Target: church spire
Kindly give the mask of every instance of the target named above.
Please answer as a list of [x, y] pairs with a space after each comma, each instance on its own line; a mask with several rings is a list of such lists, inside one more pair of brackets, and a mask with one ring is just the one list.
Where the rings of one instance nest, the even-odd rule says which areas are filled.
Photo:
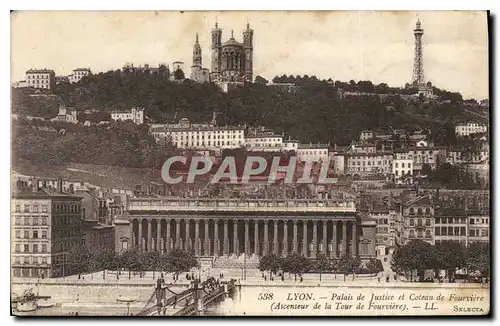
[[200, 66], [201, 68], [202, 62], [202, 52], [201, 47], [199, 43], [199, 36], [197, 32], [196, 34], [196, 38], [195, 43], [193, 49], [193, 66]]

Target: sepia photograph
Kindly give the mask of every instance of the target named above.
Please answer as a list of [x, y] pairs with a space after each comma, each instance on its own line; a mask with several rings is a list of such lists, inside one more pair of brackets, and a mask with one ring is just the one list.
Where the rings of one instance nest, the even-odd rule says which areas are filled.
[[491, 314], [490, 127], [489, 30], [491, 19], [489, 11], [21, 11], [11, 11], [10, 122], [10, 287], [11, 315], [18, 318], [112, 316], [119, 317], [316, 316], [486, 316]]

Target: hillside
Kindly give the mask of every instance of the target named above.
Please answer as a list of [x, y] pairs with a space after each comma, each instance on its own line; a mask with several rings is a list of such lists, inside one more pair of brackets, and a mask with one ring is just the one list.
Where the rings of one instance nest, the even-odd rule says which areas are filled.
[[[215, 84], [198, 84], [186, 79], [182, 84], [170, 82], [165, 76], [136, 73], [126, 73], [119, 70], [99, 74], [84, 78], [77, 84], [58, 84], [55, 91], [56, 97], [31, 97], [26, 89], [13, 89], [13, 112], [50, 118], [55, 115], [54, 111], [59, 102], [82, 111], [91, 107], [109, 111], [113, 108], [145, 107], [147, 116], [155, 123], [173, 122], [185, 117], [194, 122], [206, 122], [212, 118], [213, 112], [217, 112], [217, 124], [222, 125], [231, 124], [264, 125], [297, 139], [304, 143], [317, 142], [346, 145], [358, 137], [362, 129], [403, 129], [410, 131], [421, 129], [428, 130], [435, 145], [450, 145], [455, 143], [454, 126], [456, 122], [469, 119], [478, 119], [477, 114], [464, 106], [461, 95], [433, 88], [438, 97], [435, 101], [428, 101], [423, 98], [407, 98], [408, 89], [391, 88], [384, 84], [374, 85], [370, 81], [331, 82], [318, 80], [314, 77], [287, 77], [287, 81], [294, 81], [300, 88], [295, 92], [284, 92], [265, 85], [265, 81], [245, 86], [229, 93], [223, 93]], [[157, 167], [163, 159], [166, 149], [158, 146], [149, 134], [147, 126], [136, 126], [129, 123], [115, 124], [108, 128], [67, 126], [64, 135], [46, 130], [34, 129], [24, 123], [14, 123], [13, 128], [13, 158], [28, 160], [36, 164], [59, 164], [76, 163], [99, 164], [134, 167]], [[374, 92], [385, 96], [341, 96], [339, 89], [354, 92]]]

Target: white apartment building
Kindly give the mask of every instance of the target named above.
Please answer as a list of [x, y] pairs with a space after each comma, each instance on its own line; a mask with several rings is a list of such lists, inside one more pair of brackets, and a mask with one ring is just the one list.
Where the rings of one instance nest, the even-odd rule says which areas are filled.
[[73, 108], [69, 108], [63, 106], [59, 108], [59, 112], [56, 118], [51, 119], [51, 121], [63, 122], [74, 123], [78, 123], [77, 116], [77, 111]]
[[315, 144], [309, 143], [311, 144], [299, 144], [297, 150], [297, 159], [300, 161], [324, 162], [328, 160], [329, 156], [328, 152], [329, 150], [329, 144]]
[[436, 217], [435, 222], [435, 243], [437, 244], [444, 241], [458, 241], [467, 246], [472, 242], [489, 242], [489, 215], [474, 215], [468, 216], [464, 215], [445, 216]]
[[283, 135], [247, 135], [245, 138], [245, 146], [247, 151], [281, 151], [283, 147]]
[[411, 159], [393, 159], [393, 165], [392, 172], [394, 175], [397, 180], [403, 176], [409, 175], [413, 175], [413, 160]]
[[176, 124], [153, 125], [150, 130], [156, 141], [169, 140], [178, 148], [187, 149], [231, 149], [245, 146], [245, 141], [244, 126], [217, 126], [210, 124], [191, 124], [187, 119], [183, 118]]
[[359, 138], [360, 142], [364, 142], [370, 139], [373, 139], [374, 137], [374, 132], [369, 130], [364, 130], [360, 132], [360, 134]]
[[435, 170], [438, 166], [446, 161], [446, 148], [442, 147], [425, 147], [411, 147], [404, 151], [399, 151], [395, 152], [395, 159], [412, 159], [413, 163], [412, 167], [415, 174], [420, 174], [424, 164], [428, 164], [432, 170]]
[[393, 154], [386, 152], [379, 152], [375, 153], [353, 153], [345, 154], [345, 166], [346, 174], [365, 176], [368, 175], [384, 174], [388, 174], [392, 173]]
[[282, 149], [284, 151], [293, 151], [296, 153], [298, 149], [299, 143], [299, 141], [295, 140], [291, 140], [290, 138], [287, 140], [283, 140]]
[[133, 109], [125, 110], [115, 110], [111, 112], [111, 119], [115, 121], [131, 121], [135, 123], [136, 124], [143, 124], [144, 122], [144, 108], [131, 108]]
[[91, 70], [87, 68], [78, 68], [73, 70], [73, 74], [72, 74], [68, 76], [70, 84], [71, 83], [78, 83], [83, 77], [88, 76], [91, 74]]
[[53, 70], [43, 69], [31, 69], [26, 71], [26, 87], [30, 87], [37, 88], [52, 90], [55, 88], [55, 82], [56, 78]]
[[470, 121], [466, 123], [460, 123], [455, 126], [455, 132], [457, 136], [462, 137], [468, 136], [472, 134], [479, 133], [483, 133], [487, 132], [487, 126], [476, 122]]

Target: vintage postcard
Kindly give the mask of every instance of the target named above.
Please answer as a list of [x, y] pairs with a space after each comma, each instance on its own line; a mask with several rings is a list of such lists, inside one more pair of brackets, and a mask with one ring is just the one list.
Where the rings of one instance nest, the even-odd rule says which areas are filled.
[[17, 316], [344, 316], [484, 316], [490, 314], [490, 134], [488, 11], [293, 11], [246, 12], [100, 11], [15, 11], [11, 13], [11, 118], [12, 134], [11, 193], [11, 314]]

